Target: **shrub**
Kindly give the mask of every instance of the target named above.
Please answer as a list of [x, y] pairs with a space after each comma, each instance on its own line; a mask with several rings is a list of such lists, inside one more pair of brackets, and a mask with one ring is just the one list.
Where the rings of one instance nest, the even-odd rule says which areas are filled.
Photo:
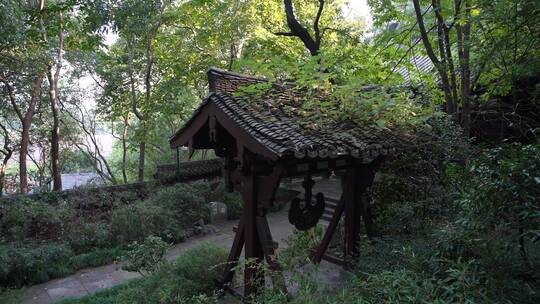
[[73, 210], [64, 203], [61, 203], [53, 205], [37, 201], [25, 199], [17, 202], [2, 205], [0, 213], [0, 226], [3, 236], [12, 240], [24, 240], [25, 238], [42, 239], [46, 239], [59, 238], [63, 232], [65, 223], [70, 219], [73, 214]]
[[79, 299], [72, 299], [59, 302], [59, 304], [116, 304], [161, 303], [165, 304], [180, 303], [192, 304], [201, 303], [215, 303], [214, 290], [215, 286], [214, 281], [220, 278], [226, 258], [226, 251], [220, 247], [207, 244], [202, 244], [187, 251], [174, 262], [165, 264], [157, 271], [141, 279], [131, 281], [126, 284]]
[[370, 194], [374, 202], [375, 221], [384, 232], [395, 234], [407, 234], [428, 228], [441, 219], [455, 212], [455, 205], [451, 203], [453, 199], [454, 188], [447, 173], [448, 165], [464, 162], [468, 154], [468, 146], [462, 135], [460, 128], [445, 117], [433, 117], [423, 126], [428, 129], [415, 130], [412, 132], [418, 135], [417, 141], [390, 161], [384, 163], [382, 167], [378, 172], [374, 183], [370, 190]]
[[148, 202], [137, 202], [135, 204], [124, 206], [113, 211], [111, 219], [111, 232], [117, 243], [121, 244], [136, 241], [142, 241], [146, 236], [153, 235], [159, 236], [169, 241], [179, 241], [183, 239], [183, 233], [182, 229], [171, 215], [171, 210], [168, 210], [163, 207], [154, 205]]
[[468, 226], [471, 230], [509, 232], [515, 235], [523, 247], [524, 238], [537, 239], [540, 234], [540, 205], [538, 201], [540, 194], [540, 139], [536, 142], [528, 145], [515, 144], [505, 145], [485, 152], [468, 166], [464, 175], [460, 179], [461, 190], [460, 205], [463, 211], [459, 221], [462, 226]]
[[141, 243], [134, 242], [130, 247], [130, 249], [126, 256], [127, 262], [122, 269], [129, 271], [136, 271], [143, 275], [156, 271], [165, 261], [164, 257], [169, 246], [158, 237], [153, 236], [149, 236]]
[[232, 192], [234, 193], [228, 193], [224, 195], [223, 202], [227, 207], [227, 218], [230, 220], [239, 219], [241, 216], [243, 212], [244, 207], [244, 203], [240, 194], [236, 192]]
[[54, 242], [49, 242], [44, 244], [15, 242], [17, 243], [0, 244], [0, 286], [7, 287], [19, 287], [23, 285], [41, 283], [56, 278], [65, 276], [83, 268], [100, 266], [111, 262], [122, 255], [124, 251], [123, 247], [118, 247], [106, 249], [101, 249], [78, 255], [74, 255], [70, 247], [66, 244]]
[[198, 192], [198, 190], [189, 184], [177, 184], [177, 185], [159, 190], [154, 194], [148, 197], [146, 201], [149, 204], [162, 207], [167, 210], [170, 215], [175, 221], [178, 226], [186, 228], [190, 226], [199, 219], [206, 219], [209, 217], [209, 213], [204, 196]]
[[81, 223], [73, 222], [69, 224], [66, 238], [70, 246], [76, 253], [80, 253], [92, 251], [96, 249], [110, 247], [111, 245], [111, 236], [109, 224], [104, 222], [92, 223]]
[[308, 258], [312, 249], [319, 245], [323, 234], [323, 229], [321, 225], [318, 225], [306, 231], [293, 230], [293, 234], [287, 241], [287, 247], [282, 251], [280, 253], [278, 257], [281, 263], [289, 267], [295, 267], [301, 264], [308, 262]]
[[71, 257], [65, 262], [69, 267], [71, 269], [70, 273], [83, 268], [91, 267], [95, 267], [111, 263], [116, 260], [122, 257], [122, 255], [128, 250], [123, 246], [119, 246], [110, 248], [97, 249], [90, 252], [84, 253]]
[[21, 298], [23, 295], [25, 291], [25, 289], [4, 289], [0, 288], [0, 303], [5, 304], [20, 304], [21, 302]]
[[113, 211], [111, 221], [111, 227], [112, 233], [115, 237], [117, 242], [122, 243], [137, 241], [141, 241], [146, 237], [152, 235], [158, 236], [167, 241], [176, 242], [181, 241], [185, 238], [184, 230], [190, 226], [199, 219], [207, 219], [209, 215], [209, 211], [202, 196], [197, 191], [197, 190], [188, 184], [177, 184], [177, 185], [159, 190], [144, 201], [140, 201], [131, 205], [123, 206]]
[[221, 201], [225, 193], [225, 187], [223, 182], [216, 182], [212, 183], [207, 180], [199, 180], [187, 184], [193, 189], [195, 193], [204, 198], [203, 201], [206, 203], [216, 201]]
[[15, 243], [11, 244], [0, 245], [0, 285], [10, 287], [18, 287], [28, 283], [40, 283], [59, 276], [64, 273], [69, 272], [62, 263], [68, 260], [73, 254], [70, 248], [64, 244], [56, 243], [49, 243], [41, 245], [31, 244]]

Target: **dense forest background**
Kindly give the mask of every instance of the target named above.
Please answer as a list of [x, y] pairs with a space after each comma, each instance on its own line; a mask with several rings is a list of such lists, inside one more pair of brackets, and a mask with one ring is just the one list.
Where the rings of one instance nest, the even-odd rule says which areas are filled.
[[[294, 1], [228, 1], [2, 1], [0, 12], [0, 64], [2, 164], [0, 168], [0, 188], [10, 193], [61, 187], [61, 173], [94, 171], [111, 184], [151, 179], [157, 164], [175, 162], [175, 152], [168, 148], [167, 140], [191, 113], [207, 92], [205, 73], [209, 66], [266, 77], [273, 80], [295, 80], [299, 86], [328, 90], [346, 112], [338, 111], [362, 122], [375, 122], [379, 127], [417, 125], [443, 113], [451, 117], [472, 141], [495, 145], [506, 140], [529, 142], [538, 123], [539, 18], [537, 2], [531, 1], [369, 1], [373, 19], [369, 28], [365, 18], [353, 18], [348, 1]], [[335, 114], [336, 109], [323, 104], [307, 105], [312, 113]], [[361, 94], [359, 88], [372, 85], [385, 87], [375, 93]], [[103, 144], [104, 137], [113, 143], [112, 154]]]

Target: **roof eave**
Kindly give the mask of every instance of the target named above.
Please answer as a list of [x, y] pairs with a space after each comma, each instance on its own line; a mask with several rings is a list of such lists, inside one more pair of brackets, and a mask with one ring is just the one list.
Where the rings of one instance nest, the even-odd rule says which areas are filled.
[[214, 116], [220, 125], [238, 140], [242, 138], [245, 145], [249, 150], [273, 161], [277, 160], [282, 156], [264, 145], [239, 126], [231, 119], [218, 107], [211, 102], [210, 95], [192, 117], [169, 141], [171, 148], [175, 148], [188, 145], [191, 138], [207, 123], [210, 116]]

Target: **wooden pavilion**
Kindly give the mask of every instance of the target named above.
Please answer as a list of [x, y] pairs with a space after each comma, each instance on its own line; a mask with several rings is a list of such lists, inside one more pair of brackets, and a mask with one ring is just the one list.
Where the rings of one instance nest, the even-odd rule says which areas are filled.
[[[244, 211], [236, 230], [236, 235], [230, 252], [226, 269], [221, 283], [226, 285], [232, 281], [235, 267], [244, 247], [246, 260], [253, 261], [255, 266], [266, 261], [269, 269], [280, 271], [280, 267], [273, 256], [278, 244], [273, 241], [266, 217], [281, 179], [291, 177], [303, 177], [304, 198], [293, 200], [289, 212], [289, 221], [299, 229], [304, 230], [314, 226], [322, 215], [324, 208], [324, 194], [311, 195], [314, 181], [311, 177], [315, 174], [334, 172], [341, 177], [342, 194], [321, 242], [312, 252], [312, 261], [317, 263], [324, 259], [344, 266], [349, 258], [356, 254], [362, 218], [368, 235], [373, 236], [375, 232], [368, 204], [364, 198], [365, 191], [371, 184], [377, 169], [385, 157], [395, 151], [394, 147], [380, 142], [385, 135], [371, 129], [363, 128], [348, 121], [340, 121], [328, 126], [313, 128], [317, 121], [311, 121], [298, 113], [302, 102], [302, 92], [294, 89], [294, 85], [290, 83], [275, 84], [263, 79], [211, 68], [208, 72], [209, 94], [187, 123], [170, 140], [171, 147], [188, 146], [191, 152], [195, 149], [214, 149], [216, 155], [224, 159], [224, 178], [230, 191], [235, 189], [241, 193], [245, 204]], [[326, 252], [332, 237], [343, 214], [345, 219], [345, 233], [342, 258], [335, 257]], [[256, 267], [244, 267], [244, 296], [251, 296], [263, 281]], [[261, 86], [266, 88], [262, 94], [250, 94], [242, 88]], [[284, 283], [273, 281], [274, 286]]]

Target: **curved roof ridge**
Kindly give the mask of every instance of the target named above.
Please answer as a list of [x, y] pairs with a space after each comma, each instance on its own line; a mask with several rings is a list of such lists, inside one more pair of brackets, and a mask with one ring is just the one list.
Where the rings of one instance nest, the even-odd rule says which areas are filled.
[[228, 76], [247, 79], [251, 80], [262, 81], [269, 81], [269, 79], [262, 77], [254, 76], [240, 73], [226, 70], [215, 67], [213, 67], [213, 66], [208, 68], [207, 73], [208, 76], [212, 75], [227, 76]]

